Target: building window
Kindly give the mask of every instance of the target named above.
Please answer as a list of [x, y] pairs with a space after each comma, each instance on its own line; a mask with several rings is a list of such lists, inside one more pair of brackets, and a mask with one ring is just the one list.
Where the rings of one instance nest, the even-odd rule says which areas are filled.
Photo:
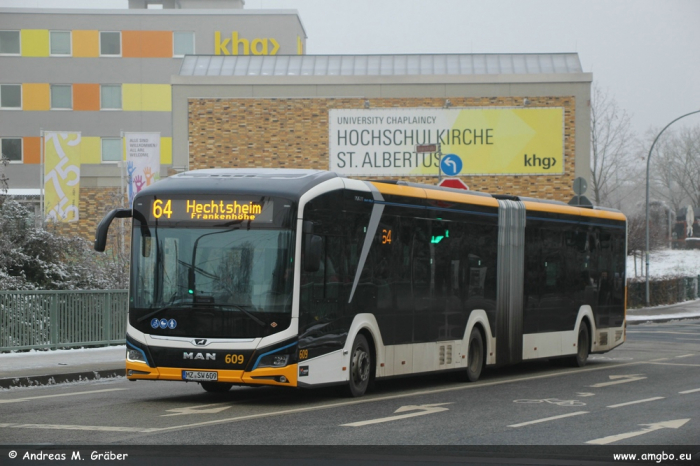
[[55, 56], [71, 56], [71, 35], [70, 31], [50, 31], [50, 55]]
[[0, 85], [0, 108], [7, 109], [21, 109], [21, 85], [6, 85]]
[[0, 54], [16, 55], [20, 54], [20, 31], [0, 31]]
[[8, 160], [12, 162], [22, 162], [22, 138], [2, 138], [1, 141], [2, 158]]
[[101, 85], [101, 109], [122, 109], [121, 85]]
[[121, 56], [121, 32], [100, 32], [100, 56]]
[[179, 56], [190, 55], [194, 54], [194, 32], [174, 32], [173, 38], [174, 42], [173, 46], [174, 56]]
[[118, 162], [122, 160], [122, 138], [102, 138], [102, 162]]
[[51, 85], [51, 109], [72, 109], [72, 92], [71, 85]]

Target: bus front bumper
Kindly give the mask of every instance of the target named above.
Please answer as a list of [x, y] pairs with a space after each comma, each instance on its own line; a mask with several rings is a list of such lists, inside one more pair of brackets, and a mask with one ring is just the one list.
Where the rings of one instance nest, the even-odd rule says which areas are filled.
[[128, 380], [155, 380], [188, 381], [193, 380], [185, 380], [183, 375], [184, 371], [217, 372], [217, 382], [230, 383], [241, 385], [267, 385], [293, 387], [297, 387], [298, 365], [294, 364], [279, 368], [259, 368], [249, 372], [238, 370], [206, 369], [181, 367], [177, 368], [169, 367], [150, 367], [145, 364], [126, 361], [126, 376]]

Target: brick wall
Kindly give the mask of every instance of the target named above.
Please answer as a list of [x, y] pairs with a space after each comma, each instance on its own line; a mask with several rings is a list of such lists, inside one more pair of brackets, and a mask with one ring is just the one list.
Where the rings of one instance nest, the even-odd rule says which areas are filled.
[[[190, 169], [217, 168], [285, 168], [328, 169], [329, 109], [363, 109], [366, 98], [261, 98], [257, 99], [245, 98], [203, 98], [188, 100]], [[573, 195], [575, 143], [575, 97], [530, 97], [530, 107], [562, 107], [564, 111], [564, 175], [477, 176], [461, 177], [471, 189], [496, 194], [510, 194], [557, 200], [568, 202]], [[369, 98], [370, 108], [413, 107], [443, 107], [445, 98]], [[523, 98], [504, 97], [482, 98], [450, 98], [453, 107], [516, 107], [521, 105]], [[436, 177], [396, 177], [408, 181], [431, 184], [437, 184]]]
[[[97, 226], [107, 212], [115, 208], [121, 207], [120, 202], [120, 188], [90, 188], [80, 187], [79, 214], [80, 218], [78, 222], [52, 224], [48, 227], [54, 229], [59, 233], [66, 236], [80, 236], [92, 242], [94, 238]], [[114, 235], [110, 234], [110, 238]]]

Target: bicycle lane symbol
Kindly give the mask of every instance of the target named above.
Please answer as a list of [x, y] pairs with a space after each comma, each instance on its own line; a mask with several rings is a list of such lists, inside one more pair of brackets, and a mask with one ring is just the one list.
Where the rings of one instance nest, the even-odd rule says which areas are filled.
[[524, 399], [514, 400], [514, 403], [525, 404], [539, 404], [543, 403], [552, 404], [559, 406], [585, 406], [586, 403], [576, 400], [562, 400], [554, 398], [550, 398], [546, 399]]

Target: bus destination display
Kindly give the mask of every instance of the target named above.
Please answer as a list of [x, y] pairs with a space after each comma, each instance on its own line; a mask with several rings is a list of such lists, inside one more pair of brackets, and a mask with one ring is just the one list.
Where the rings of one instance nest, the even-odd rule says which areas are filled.
[[271, 199], [253, 201], [244, 199], [214, 199], [210, 198], [194, 199], [164, 199], [154, 199], [151, 208], [151, 217], [156, 220], [177, 221], [251, 221], [257, 223], [268, 223], [273, 221], [273, 203]]

